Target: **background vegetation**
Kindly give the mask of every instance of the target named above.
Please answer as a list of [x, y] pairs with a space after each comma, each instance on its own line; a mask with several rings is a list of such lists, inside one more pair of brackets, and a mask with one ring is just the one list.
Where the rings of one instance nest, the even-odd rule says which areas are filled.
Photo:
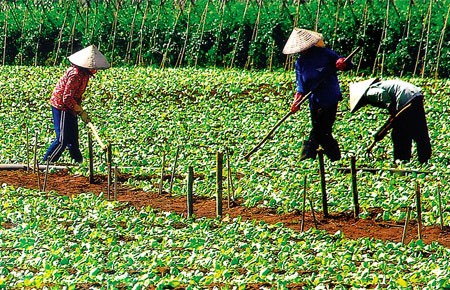
[[355, 60], [363, 73], [436, 77], [448, 77], [450, 73], [450, 34], [447, 29], [450, 4], [449, 0], [334, 0], [330, 1], [316, 0], [289, 1], [285, 0], [194, 0], [190, 1], [180, 0], [80, 0], [76, 1], [54, 0], [8, 0], [0, 3], [0, 32], [1, 64], [36, 65], [58, 65], [65, 61], [65, 57], [85, 46], [95, 43], [115, 66], [129, 65], [171, 67], [186, 66], [210, 66], [248, 68], [289, 68], [293, 60], [280, 53], [294, 25], [323, 32], [328, 46], [345, 55], [359, 44], [364, 49]]

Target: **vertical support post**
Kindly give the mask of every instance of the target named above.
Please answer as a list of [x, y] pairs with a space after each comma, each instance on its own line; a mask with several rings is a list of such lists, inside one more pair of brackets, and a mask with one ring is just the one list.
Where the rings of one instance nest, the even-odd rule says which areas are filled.
[[324, 218], [329, 218], [328, 209], [327, 194], [326, 190], [326, 186], [325, 171], [324, 162], [323, 149], [318, 149], [320, 150], [317, 150], [319, 158], [319, 172], [321, 180], [322, 201], [323, 212]]
[[416, 184], [416, 201], [417, 213], [418, 231], [418, 238], [421, 239], [422, 239], [422, 218], [421, 199], [421, 195], [420, 186], [417, 182]]
[[37, 155], [38, 139], [38, 133], [36, 130], [35, 134], [35, 138], [34, 155], [34, 166], [33, 173], [37, 172], [35, 170], [39, 171], [39, 168], [37, 159]]
[[304, 230], [305, 217], [306, 205], [306, 197], [307, 181], [307, 177], [306, 174], [304, 178], [303, 195], [302, 213], [301, 230], [302, 233]]
[[313, 219], [316, 230], [318, 228], [318, 224], [317, 220], [315, 216], [315, 213], [313, 205], [312, 199], [309, 199], [309, 201], [311, 209]]
[[437, 191], [439, 207], [440, 226], [440, 229], [443, 230], [444, 228], [443, 216], [442, 207], [442, 201], [441, 196], [440, 187], [438, 184]]
[[194, 174], [193, 167], [191, 166], [189, 166], [188, 178], [187, 183], [187, 217], [190, 218], [193, 216], [193, 190]]
[[232, 175], [231, 164], [230, 166], [231, 161], [230, 159], [231, 153], [230, 155], [228, 148], [226, 152], [227, 168], [227, 172], [228, 190], [228, 209], [230, 208], [231, 198], [234, 200], [234, 189]]
[[411, 209], [410, 205], [409, 207], [408, 205], [407, 212], [405, 220], [404, 228], [402, 236], [402, 240], [401, 242], [404, 246], [405, 242], [407, 233], [407, 229], [410, 217]]
[[223, 175], [223, 153], [221, 152], [217, 152], [216, 155], [216, 213], [217, 217], [221, 217], [222, 215], [222, 205], [223, 185], [222, 179]]
[[357, 186], [356, 166], [356, 160], [355, 156], [351, 156], [351, 166], [352, 186], [352, 191], [354, 207], [354, 217], [355, 219], [359, 217], [360, 210], [359, 205], [359, 200]]
[[117, 191], [118, 175], [118, 168], [116, 164], [114, 167], [114, 199], [116, 202], [117, 198]]
[[39, 161], [37, 160], [36, 159], [35, 166], [37, 174], [37, 183], [39, 191], [41, 191], [41, 183], [40, 176], [39, 165]]
[[109, 201], [111, 198], [111, 186], [112, 182], [111, 178], [112, 172], [112, 151], [111, 144], [108, 144], [107, 147], [107, 169], [107, 197]]
[[27, 167], [27, 172], [29, 172], [30, 166], [29, 149], [29, 130], [27, 125], [25, 123], [26, 131], [26, 151]]
[[46, 191], [46, 187], [48, 175], [49, 169], [49, 159], [47, 159], [46, 164], [46, 169], [45, 173], [44, 182], [42, 190], [44, 192]]
[[172, 169], [170, 181], [170, 185], [169, 192], [170, 196], [172, 194], [173, 184], [175, 176], [177, 164], [179, 156], [179, 154], [180, 146], [177, 146], [176, 154], [174, 162]]
[[93, 159], [93, 148], [92, 137], [91, 132], [88, 132], [88, 145], [89, 163], [89, 183], [92, 184], [94, 183], [94, 178]]
[[166, 155], [165, 150], [163, 153], [161, 169], [160, 181], [159, 184], [158, 195], [159, 197], [162, 193], [163, 189], [163, 182], [165, 167], [165, 161]]

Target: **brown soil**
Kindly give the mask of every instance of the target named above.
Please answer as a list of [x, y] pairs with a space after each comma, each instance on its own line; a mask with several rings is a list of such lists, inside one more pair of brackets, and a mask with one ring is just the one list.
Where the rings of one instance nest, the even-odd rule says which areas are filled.
[[[330, 213], [329, 217], [325, 219], [321, 213], [315, 213], [319, 228], [333, 234], [337, 231], [343, 232], [346, 238], [355, 239], [362, 237], [368, 237], [385, 241], [402, 242], [403, 224], [379, 221], [375, 219], [377, 209], [373, 209], [373, 218], [365, 219], [354, 219], [351, 213]], [[127, 202], [132, 206], [140, 207], [149, 205], [156, 209], [187, 214], [186, 197], [173, 197], [164, 192], [160, 195], [154, 193], [128, 187], [119, 182], [117, 188], [117, 200]], [[227, 201], [224, 201], [223, 212], [224, 219], [230, 220], [241, 215], [242, 220], [260, 220], [272, 224], [280, 222], [288, 227], [300, 232], [302, 215], [298, 212], [279, 214], [270, 209], [258, 208], [250, 208], [241, 206], [239, 200], [228, 207]], [[61, 171], [48, 175], [46, 187], [47, 191], [53, 190], [65, 195], [74, 195], [85, 192], [92, 192], [96, 194], [107, 192], [107, 181], [101, 177], [96, 177], [94, 184], [90, 184], [88, 177], [70, 175], [66, 172]], [[0, 170], [0, 184], [4, 183], [18, 187], [37, 189], [37, 174], [23, 170], [16, 170], [12, 171]], [[422, 228], [422, 239], [425, 243], [438, 242], [446, 247], [450, 247], [450, 229], [447, 227], [442, 230], [437, 226], [427, 226]], [[216, 209], [215, 200], [204, 198], [194, 197], [194, 217], [203, 217], [214, 218]], [[418, 239], [417, 225], [413, 220], [409, 225], [405, 243]], [[314, 226], [311, 211], [305, 214], [304, 231]], [[41, 173], [41, 186], [43, 183], [43, 177]]]

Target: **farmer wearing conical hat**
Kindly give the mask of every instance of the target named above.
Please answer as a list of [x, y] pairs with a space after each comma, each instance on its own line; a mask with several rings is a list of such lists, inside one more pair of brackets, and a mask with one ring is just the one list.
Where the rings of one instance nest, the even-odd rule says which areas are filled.
[[352, 68], [352, 62], [347, 63], [345, 59], [332, 50], [325, 47], [322, 35], [316, 32], [304, 29], [294, 28], [283, 50], [283, 54], [292, 54], [299, 53], [299, 56], [295, 63], [296, 85], [296, 90], [291, 107], [291, 112], [295, 114], [299, 109], [300, 100], [310, 91], [309, 104], [311, 114], [312, 128], [308, 139], [304, 142], [300, 160], [303, 160], [308, 158], [315, 159], [319, 145], [323, 148], [325, 153], [332, 162], [341, 159], [341, 154], [338, 143], [332, 136], [332, 128], [336, 118], [338, 103], [342, 98], [339, 82], [337, 76], [337, 70], [346, 70]]
[[[430, 159], [432, 151], [423, 102], [424, 98], [420, 88], [410, 83], [397, 79], [380, 81], [377, 77], [360, 82], [349, 84], [350, 96], [350, 111], [353, 113], [363, 106], [369, 104], [389, 111], [390, 118], [382, 128], [388, 126], [392, 129], [391, 136], [393, 143], [394, 160], [403, 160], [407, 161], [411, 159], [412, 141], [415, 140], [417, 152], [419, 162], [425, 163]], [[377, 141], [381, 140], [388, 132], [381, 130], [377, 133], [384, 134]]]
[[103, 54], [93, 45], [92, 45], [73, 54], [68, 57], [71, 65], [60, 79], [55, 88], [50, 99], [52, 110], [54, 128], [56, 133], [56, 138], [49, 147], [44, 157], [44, 161], [56, 162], [59, 159], [66, 147], [68, 148], [71, 158], [80, 164], [83, 159], [79, 148], [78, 133], [78, 125], [77, 114], [86, 123], [90, 123], [90, 119], [86, 111], [81, 107], [82, 97], [88, 84], [89, 79], [100, 69], [108, 69], [110, 65]]

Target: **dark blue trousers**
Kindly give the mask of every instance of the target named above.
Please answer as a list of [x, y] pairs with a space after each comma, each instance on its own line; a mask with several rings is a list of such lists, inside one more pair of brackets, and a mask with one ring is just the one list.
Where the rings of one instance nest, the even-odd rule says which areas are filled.
[[83, 159], [79, 147], [79, 142], [78, 123], [77, 116], [72, 114], [73, 113], [63, 111], [52, 107], [52, 111], [54, 128], [56, 135], [55, 139], [49, 147], [44, 157], [44, 161], [56, 162], [60, 157], [66, 148], [68, 149], [71, 157], [76, 162], [81, 163]]

